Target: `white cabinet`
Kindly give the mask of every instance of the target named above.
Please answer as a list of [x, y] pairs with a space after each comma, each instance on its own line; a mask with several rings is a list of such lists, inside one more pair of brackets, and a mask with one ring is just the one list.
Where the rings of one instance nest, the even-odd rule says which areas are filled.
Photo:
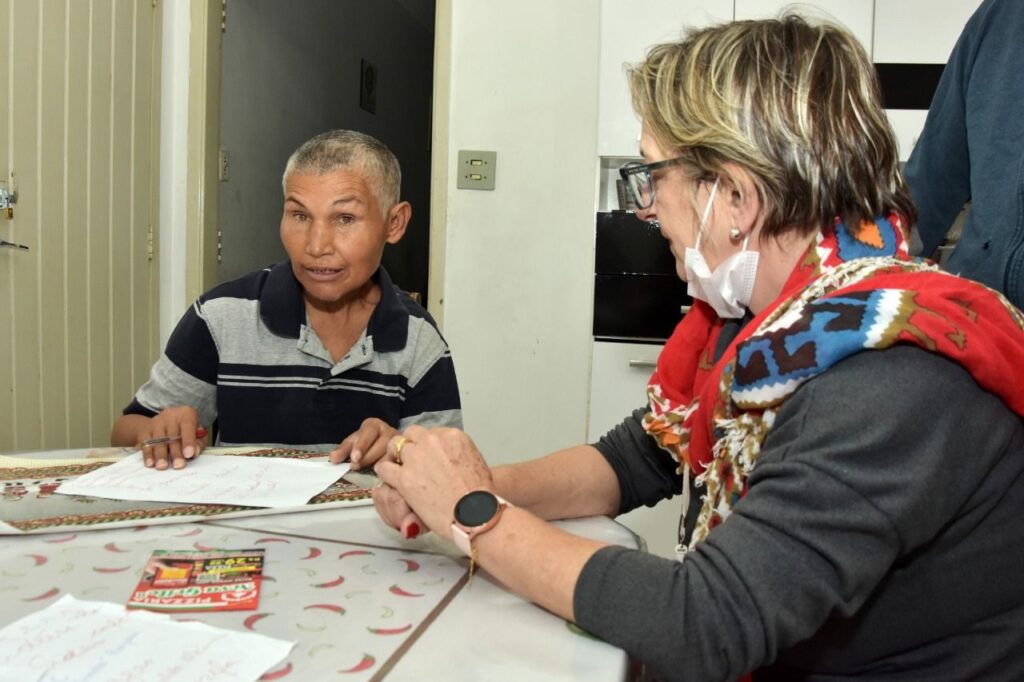
[[967, 21], [981, 3], [981, 0], [875, 0], [873, 61], [882, 63], [945, 64]]
[[598, 126], [598, 154], [602, 156], [637, 156], [640, 124], [632, 108], [625, 72], [625, 65], [642, 61], [648, 47], [655, 44], [679, 39], [685, 27], [702, 26], [731, 20], [733, 16], [733, 0], [603, 0], [601, 7]]
[[[633, 411], [645, 404], [647, 384], [662, 346], [651, 344], [595, 340], [593, 346], [590, 415], [588, 427], [588, 442], [594, 442]], [[644, 539], [650, 553], [674, 559], [681, 497], [677, 496], [652, 508], [641, 507], [615, 519]]]
[[[980, 4], [982, 0], [875, 0], [873, 60], [881, 64], [945, 64], [967, 21]], [[886, 111], [898, 141], [901, 161], [906, 161], [925, 124], [928, 109], [902, 109]]]
[[593, 344], [591, 396], [588, 431], [588, 442], [596, 441], [635, 409], [645, 405], [647, 385], [663, 345], [595, 340]]

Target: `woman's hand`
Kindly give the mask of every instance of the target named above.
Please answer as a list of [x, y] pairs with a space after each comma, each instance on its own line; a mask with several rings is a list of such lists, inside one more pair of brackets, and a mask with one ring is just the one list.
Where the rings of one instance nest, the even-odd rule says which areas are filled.
[[[163, 470], [171, 466], [175, 469], [183, 468], [188, 460], [197, 457], [206, 445], [205, 431], [201, 437], [196, 437], [200, 425], [197, 411], [192, 406], [176, 406], [165, 409], [142, 426], [137, 432], [137, 445], [142, 451], [145, 466]], [[176, 439], [169, 442], [143, 448], [140, 445], [147, 440], [165, 437]]]
[[[387, 448], [387, 455], [376, 464], [375, 470], [384, 485], [374, 493], [375, 504], [384, 521], [393, 527], [400, 528], [408, 519], [409, 512], [413, 512], [429, 529], [450, 540], [453, 511], [456, 502], [467, 492], [478, 489], [495, 490], [490, 470], [470, 437], [460, 430], [448, 428], [427, 429], [413, 425], [389, 441]], [[396, 457], [396, 446], [400, 444], [400, 457]]]
[[363, 421], [359, 429], [342, 440], [338, 447], [330, 453], [330, 462], [336, 464], [348, 459], [353, 469], [358, 470], [370, 467], [384, 456], [387, 445], [392, 436], [398, 431], [380, 418], [368, 418]]
[[381, 482], [378, 486], [372, 489], [371, 494], [375, 507], [383, 521], [388, 525], [398, 530], [402, 537], [408, 540], [415, 539], [424, 530], [425, 525], [412, 510], [395, 488]]

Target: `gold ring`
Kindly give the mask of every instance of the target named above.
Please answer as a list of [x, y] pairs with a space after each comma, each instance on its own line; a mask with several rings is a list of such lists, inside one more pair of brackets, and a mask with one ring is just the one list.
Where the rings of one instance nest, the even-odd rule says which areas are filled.
[[403, 447], [409, 442], [411, 442], [408, 438], [404, 436], [400, 436], [396, 442], [394, 447], [395, 459], [396, 464], [402, 465], [401, 455], [400, 454]]

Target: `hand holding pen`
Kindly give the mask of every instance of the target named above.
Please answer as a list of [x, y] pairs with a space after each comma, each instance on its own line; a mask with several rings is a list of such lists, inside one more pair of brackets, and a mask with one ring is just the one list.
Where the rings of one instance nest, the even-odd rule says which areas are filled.
[[[182, 435], [175, 435], [173, 436], [167, 436], [152, 438], [145, 441], [139, 444], [138, 449], [143, 450], [146, 448], [170, 442], [182, 440]], [[207, 434], [207, 430], [201, 426], [196, 429], [195, 436], [196, 439], [203, 439]]]
[[162, 470], [171, 467], [175, 469], [183, 468], [187, 461], [199, 455], [206, 444], [207, 430], [199, 424], [199, 417], [195, 409], [189, 406], [176, 406], [165, 409], [150, 420], [145, 430], [138, 434], [140, 441], [137, 447], [142, 451], [144, 465]]

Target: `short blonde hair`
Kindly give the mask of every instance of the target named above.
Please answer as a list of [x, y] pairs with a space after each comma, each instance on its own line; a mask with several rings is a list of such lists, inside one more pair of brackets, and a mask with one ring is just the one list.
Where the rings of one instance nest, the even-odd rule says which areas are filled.
[[685, 158], [695, 175], [718, 176], [729, 161], [751, 173], [764, 207], [764, 235], [777, 236], [790, 227], [807, 235], [841, 217], [854, 231], [860, 222], [893, 210], [912, 224], [917, 212], [900, 172], [897, 143], [882, 107], [875, 69], [863, 48], [846, 30], [828, 23], [813, 25], [793, 14], [778, 19], [734, 22], [687, 32], [681, 42], [657, 45], [650, 49], [645, 60], [627, 70], [634, 108], [660, 146]]
[[397, 159], [388, 147], [372, 136], [355, 131], [339, 129], [325, 132], [312, 138], [299, 147], [288, 160], [282, 179], [283, 190], [287, 194], [287, 181], [294, 173], [321, 175], [344, 169], [360, 170], [365, 173], [384, 214], [399, 202], [401, 178], [400, 166]]

